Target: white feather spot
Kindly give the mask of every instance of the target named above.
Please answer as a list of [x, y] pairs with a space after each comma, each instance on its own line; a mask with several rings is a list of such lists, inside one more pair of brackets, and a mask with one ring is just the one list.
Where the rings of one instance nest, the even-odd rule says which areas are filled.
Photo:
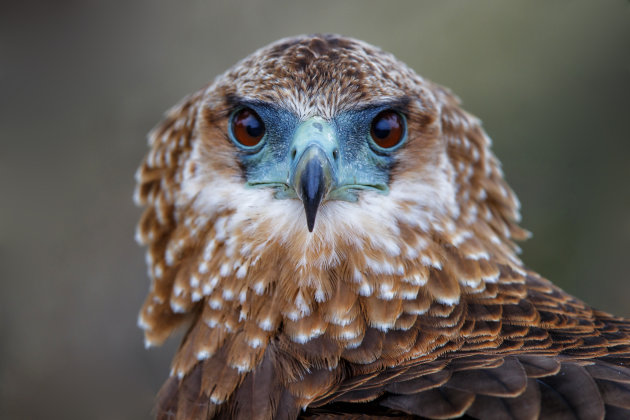
[[146, 321], [142, 313], [140, 314], [139, 315], [137, 321], [137, 326], [143, 330], [149, 330], [150, 328], [150, 326]]
[[309, 305], [307, 304], [302, 292], [300, 291], [299, 291], [296, 296], [294, 303], [295, 304], [298, 311], [304, 316], [309, 315], [311, 311]]
[[358, 293], [359, 291], [359, 295], [367, 297], [371, 296], [373, 292], [372, 287], [366, 282], [364, 282], [359, 288]]
[[394, 298], [395, 294], [392, 288], [391, 284], [384, 283], [380, 285], [378, 298], [385, 300], [390, 300]]
[[[341, 314], [334, 313], [330, 321], [333, 324], [341, 326], [346, 326], [350, 324], [354, 321], [355, 317], [344, 317], [339, 315]], [[346, 315], [348, 314], [343, 314]]]
[[406, 311], [406, 312], [412, 315], [420, 315], [424, 314], [428, 312], [428, 308], [413, 308]]
[[226, 288], [222, 292], [222, 296], [224, 300], [231, 301], [234, 297], [234, 291]]
[[402, 299], [409, 300], [413, 300], [417, 298], [418, 292], [413, 290], [406, 290], [400, 293]]
[[251, 366], [245, 361], [240, 362], [242, 363], [237, 363], [231, 364], [231, 367], [236, 369], [239, 373], [243, 373], [248, 372], [251, 370]]
[[204, 274], [208, 272], [209, 266], [207, 262], [205, 261], [204, 261], [200, 263], [198, 267], [198, 271], [200, 274]]
[[249, 340], [248, 341], [248, 345], [253, 348], [255, 349], [261, 347], [263, 343], [261, 339], [257, 338], [253, 338]]
[[266, 318], [262, 320], [258, 324], [260, 328], [265, 331], [272, 331], [274, 328], [273, 322], [271, 319], [267, 318]]
[[457, 247], [462, 244], [465, 240], [473, 236], [472, 232], [468, 231], [462, 231], [457, 234], [451, 239], [451, 244], [452, 244]]
[[168, 249], [165, 252], [165, 261], [167, 265], [168, 266], [172, 266], [174, 262], [174, 255], [172, 250]]
[[237, 271], [236, 276], [238, 279], [244, 278], [247, 272], [247, 266], [245, 265], [241, 265]]
[[256, 294], [260, 296], [263, 295], [265, 288], [265, 286], [263, 282], [261, 281], [257, 281], [259, 282], [254, 283], [252, 287], [252, 289]]
[[145, 337], [144, 341], [144, 345], [145, 349], [148, 349], [156, 345], [152, 342], [147, 338]]
[[501, 274], [497, 272], [497, 273], [493, 275], [487, 276], [482, 277], [482, 280], [487, 283], [497, 283], [499, 279], [500, 275]]
[[185, 312], [185, 308], [176, 302], [172, 301], [170, 302], [170, 306], [173, 312], [176, 313], [183, 313]]
[[436, 295], [435, 299], [437, 302], [445, 305], [452, 306], [458, 303], [459, 303], [460, 298], [459, 296], [450, 298], [447, 297], [437, 296]]
[[352, 340], [358, 337], [360, 333], [361, 332], [356, 329], [344, 329], [341, 333], [339, 337], [340, 338], [344, 340]]
[[137, 227], [135, 231], [134, 238], [135, 242], [139, 245], [144, 245], [145, 243], [145, 239], [141, 232], [139, 227]]
[[223, 263], [220, 268], [220, 275], [223, 277], [227, 277], [231, 272], [231, 268], [229, 264], [227, 263]]
[[419, 255], [419, 250], [415, 248], [408, 245], [406, 245], [405, 250], [405, 257], [408, 259], [416, 259]]
[[203, 259], [208, 261], [212, 258], [214, 251], [216, 247], [216, 242], [213, 238], [211, 241], [209, 241], [204, 250]]
[[161, 279], [163, 275], [163, 268], [161, 264], [159, 263], [154, 266], [154, 275], [156, 279]]
[[394, 323], [388, 322], [377, 322], [372, 320], [370, 323], [372, 327], [373, 327], [384, 332], [386, 332], [394, 327]]
[[459, 283], [465, 286], [474, 288], [475, 287], [479, 285], [481, 281], [481, 279], [474, 279], [472, 278], [468, 279], [464, 278], [460, 278], [459, 281]]
[[314, 338], [319, 336], [323, 334], [324, 331], [320, 329], [316, 328], [317, 329], [313, 329], [307, 334], [297, 334], [296, 336], [292, 337], [291, 336], [292, 342], [293, 341], [300, 344], [304, 344]]
[[379, 274], [390, 275], [395, 274], [395, 270], [393, 265], [386, 261], [378, 261], [365, 257], [366, 264], [371, 270], [375, 274]]
[[200, 351], [196, 353], [196, 357], [199, 361], [208, 359], [211, 355], [209, 351], [207, 350], [200, 350]]
[[326, 301], [326, 296], [322, 289], [317, 289], [314, 296], [316, 302], [317, 302], [321, 303]]
[[480, 252], [470, 253], [465, 256], [467, 259], [474, 260], [489, 260], [490, 258], [489, 254], [487, 252], [483, 251], [478, 251]]
[[213, 404], [218, 405], [222, 404], [224, 401], [223, 399], [218, 396], [217, 396], [214, 394], [213, 393], [210, 397], [210, 400]]

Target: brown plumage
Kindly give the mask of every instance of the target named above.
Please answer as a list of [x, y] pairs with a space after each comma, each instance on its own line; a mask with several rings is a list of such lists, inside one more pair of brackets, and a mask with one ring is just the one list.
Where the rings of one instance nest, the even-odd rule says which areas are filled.
[[[137, 174], [137, 203], [146, 207], [138, 228], [138, 240], [148, 246], [147, 261], [153, 286], [138, 318], [148, 345], [159, 345], [179, 326], [188, 330], [173, 362], [172, 373], [158, 396], [157, 417], [178, 419], [243, 418], [263, 419], [326, 418], [470, 418], [489, 419], [578, 418], [583, 419], [630, 418], [630, 322], [591, 308], [522, 265], [514, 241], [528, 237], [518, 225], [518, 201], [506, 183], [478, 120], [460, 108], [458, 100], [447, 90], [420, 77], [393, 56], [359, 41], [328, 34], [281, 40], [254, 53], [200, 91], [184, 99], [149, 136], [150, 150]], [[313, 168], [296, 145], [303, 139], [317, 157], [329, 153], [309, 146], [310, 127], [329, 132], [337, 146]], [[406, 133], [393, 147], [374, 146], [380, 137], [396, 135], [396, 125], [386, 125], [398, 117]], [[259, 113], [264, 125], [264, 135], [243, 110]], [[285, 178], [267, 182], [276, 170]], [[248, 125], [235, 127], [235, 115]], [[342, 180], [350, 172], [353, 185]], [[355, 181], [363, 175], [372, 182]]]

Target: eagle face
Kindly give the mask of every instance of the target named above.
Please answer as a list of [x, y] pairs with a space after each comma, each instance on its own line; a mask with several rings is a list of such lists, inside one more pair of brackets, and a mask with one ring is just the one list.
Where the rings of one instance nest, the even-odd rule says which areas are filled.
[[357, 201], [360, 189], [388, 193], [389, 174], [394, 160], [393, 154], [406, 138], [404, 116], [387, 105], [383, 105], [341, 114], [328, 121], [320, 116], [314, 116], [302, 121], [295, 115], [286, 110], [276, 109], [266, 104], [257, 104], [250, 107], [240, 107], [230, 118], [230, 138], [240, 151], [239, 160], [244, 169], [246, 186], [276, 189], [275, 199], [301, 199], [304, 205], [309, 231], [313, 231], [315, 216], [320, 204], [330, 200]]
[[[332, 248], [340, 241], [346, 242], [357, 233], [377, 243], [387, 241], [386, 247], [397, 247], [392, 241], [399, 233], [397, 225], [401, 219], [426, 226], [447, 222], [457, 213], [455, 171], [449, 158], [440, 120], [440, 98], [455, 101], [449, 94], [422, 79], [392, 56], [361, 42], [332, 36], [281, 41], [257, 52], [220, 77], [200, 95], [201, 105], [197, 122], [198, 139], [188, 160], [181, 187], [185, 194], [180, 199], [195, 205], [200, 213], [209, 214], [231, 207], [246, 223], [241, 227], [250, 234], [281, 234], [304, 249], [322, 241]], [[274, 224], [274, 233], [263, 225]], [[315, 215], [319, 220], [315, 230]]]
[[259, 50], [172, 109], [149, 136], [150, 150], [137, 173], [136, 202], [146, 207], [137, 230], [137, 241], [148, 246], [147, 259], [152, 286], [138, 319], [148, 346], [160, 344], [180, 325], [188, 328], [158, 401], [159, 418], [287, 418], [360, 414], [446, 418], [464, 415], [485, 418], [522, 413], [522, 418], [552, 418], [568, 411], [597, 419], [608, 413], [630, 415], [630, 369], [630, 327], [627, 321], [596, 311], [526, 268], [517, 256], [516, 240], [526, 239], [528, 233], [519, 227], [518, 201], [506, 182], [478, 120], [460, 108], [458, 99], [447, 90], [422, 78], [393, 56], [363, 42], [334, 35], [318, 35], [284, 39]]

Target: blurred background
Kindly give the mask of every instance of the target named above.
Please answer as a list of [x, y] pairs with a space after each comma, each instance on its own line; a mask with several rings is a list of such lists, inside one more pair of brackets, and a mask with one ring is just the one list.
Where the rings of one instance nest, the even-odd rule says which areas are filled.
[[462, 98], [465, 108], [483, 120], [508, 179], [523, 203], [523, 226], [535, 233], [523, 246], [525, 262], [572, 293], [603, 310], [630, 317], [630, 41], [630, 4], [627, 0], [409, 1], [201, 1], [1, 1], [0, 8], [0, 419], [149, 419], [154, 396], [168, 373], [176, 339], [160, 349], [145, 350], [135, 318], [149, 285], [144, 266], [144, 251], [133, 242], [134, 226], [141, 211], [132, 205], [133, 175], [146, 150], [145, 134], [160, 120], [162, 113], [189, 92], [195, 91], [250, 52], [281, 37], [311, 32], [335, 32], [363, 39], [395, 54], [423, 76], [449, 87]]

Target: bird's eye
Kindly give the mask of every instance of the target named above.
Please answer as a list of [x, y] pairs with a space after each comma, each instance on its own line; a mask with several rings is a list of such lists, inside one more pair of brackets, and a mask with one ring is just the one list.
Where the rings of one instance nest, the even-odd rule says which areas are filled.
[[379, 146], [386, 149], [392, 148], [399, 144], [404, 139], [405, 125], [402, 115], [392, 110], [384, 110], [377, 115], [373, 120], [371, 124], [371, 136], [374, 142]]
[[243, 108], [234, 114], [231, 121], [231, 128], [234, 139], [243, 146], [250, 147], [256, 146], [262, 139], [265, 133], [265, 126], [261, 119], [256, 112], [249, 108]]

